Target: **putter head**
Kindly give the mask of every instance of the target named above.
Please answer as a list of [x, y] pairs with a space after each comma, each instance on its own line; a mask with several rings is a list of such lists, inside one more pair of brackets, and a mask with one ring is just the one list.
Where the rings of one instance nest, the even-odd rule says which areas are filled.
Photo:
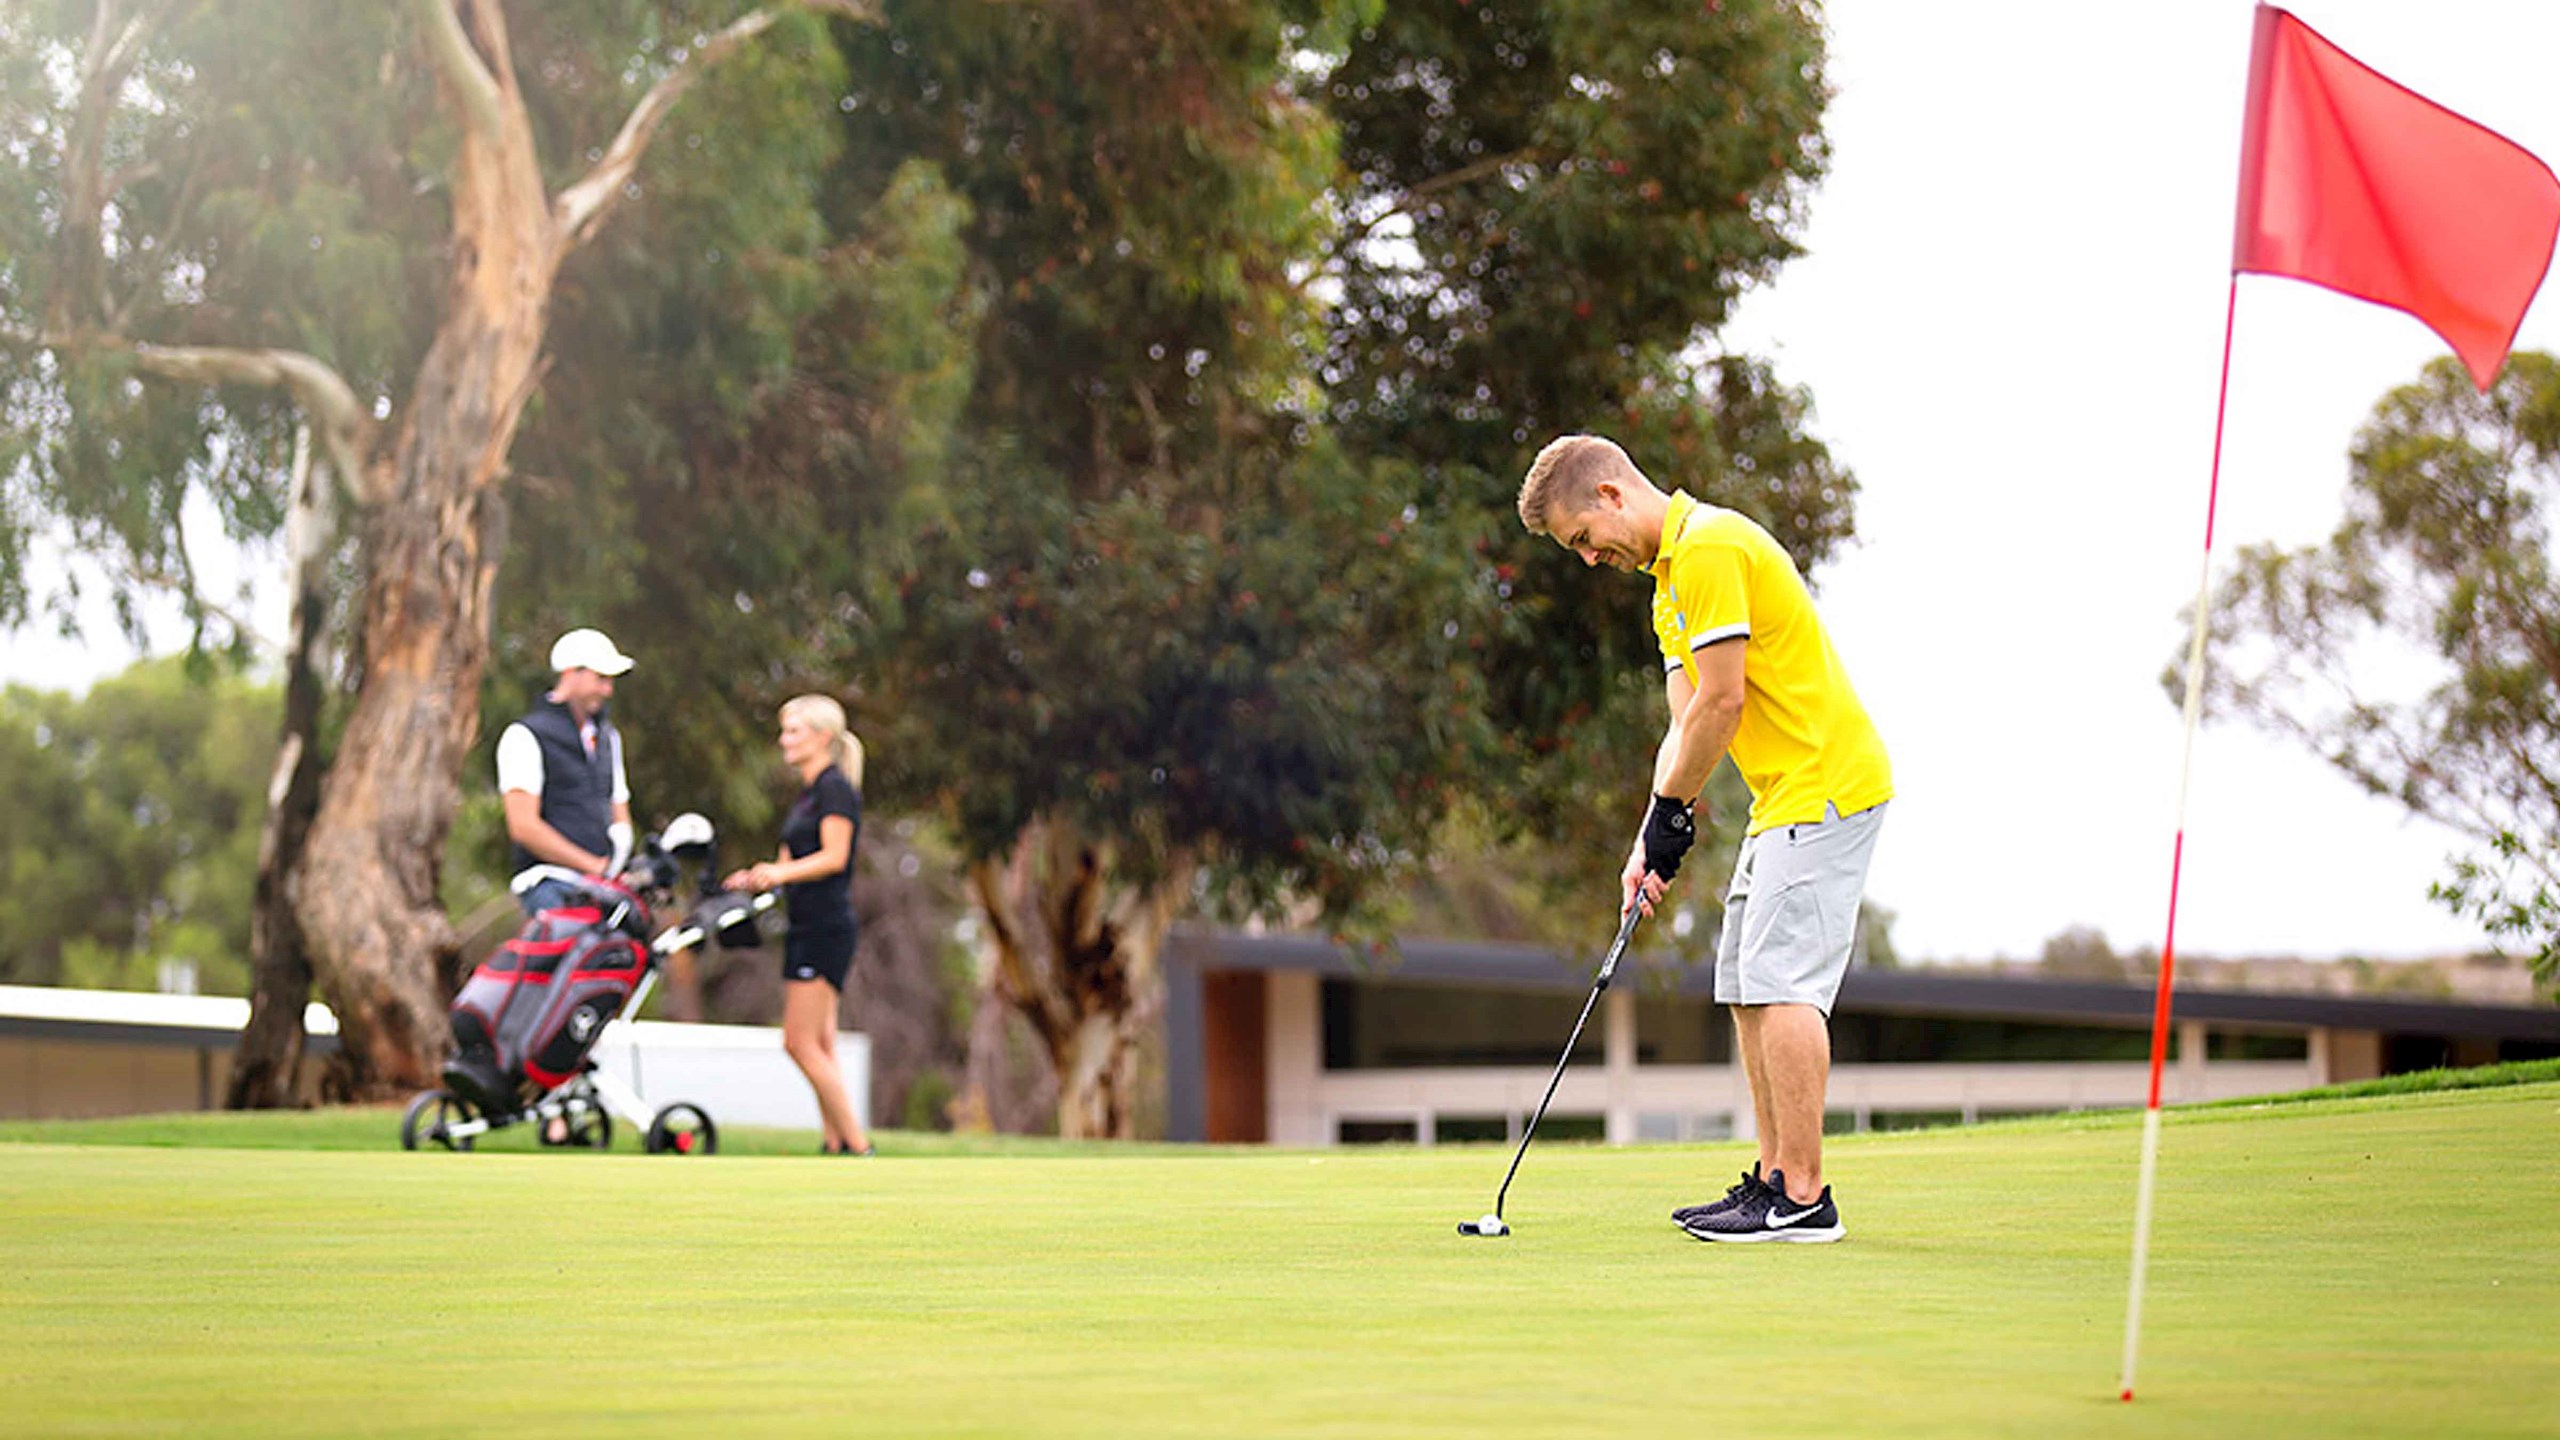
[[1498, 1215], [1488, 1214], [1474, 1221], [1460, 1222], [1457, 1228], [1460, 1234], [1473, 1237], [1500, 1237], [1510, 1234], [1509, 1227]]

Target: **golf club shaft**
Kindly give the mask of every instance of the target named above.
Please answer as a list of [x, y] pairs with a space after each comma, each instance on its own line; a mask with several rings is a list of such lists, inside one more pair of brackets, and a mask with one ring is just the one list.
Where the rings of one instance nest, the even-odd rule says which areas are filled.
[[1616, 967], [1643, 913], [1640, 902], [1627, 908], [1616, 937], [1598, 973], [1594, 986], [1577, 1020], [1544, 1094], [1525, 1131], [1498, 1193], [1494, 1214], [1497, 1219], [1502, 1216], [1508, 1188], [1518, 1169], [1538, 1125], [1555, 1092], [1594, 1007], [1610, 983]]

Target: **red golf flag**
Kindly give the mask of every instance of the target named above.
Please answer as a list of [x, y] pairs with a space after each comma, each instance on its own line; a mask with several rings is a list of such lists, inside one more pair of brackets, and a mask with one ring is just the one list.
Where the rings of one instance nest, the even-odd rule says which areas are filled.
[[2298, 278], [2415, 315], [2448, 341], [2483, 392], [2490, 387], [2546, 271], [2560, 230], [2560, 181], [2533, 153], [2373, 72], [2283, 10], [2261, 4], [2256, 17], [2242, 156], [2233, 270]]

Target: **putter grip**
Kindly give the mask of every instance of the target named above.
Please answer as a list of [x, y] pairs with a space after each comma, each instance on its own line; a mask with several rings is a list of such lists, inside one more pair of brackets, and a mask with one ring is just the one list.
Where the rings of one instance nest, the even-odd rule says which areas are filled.
[[1598, 980], [1599, 987], [1604, 989], [1613, 977], [1615, 968], [1627, 947], [1643, 913], [1642, 905], [1629, 906], [1622, 918], [1622, 923], [1600, 970]]

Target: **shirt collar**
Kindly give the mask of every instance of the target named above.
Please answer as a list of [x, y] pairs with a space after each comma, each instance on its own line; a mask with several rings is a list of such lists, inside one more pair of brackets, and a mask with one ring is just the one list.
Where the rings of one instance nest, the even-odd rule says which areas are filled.
[[1667, 578], [1671, 548], [1702, 505], [1683, 491], [1675, 490], [1669, 497], [1656, 559], [1648, 568], [1648, 573], [1659, 579]]

